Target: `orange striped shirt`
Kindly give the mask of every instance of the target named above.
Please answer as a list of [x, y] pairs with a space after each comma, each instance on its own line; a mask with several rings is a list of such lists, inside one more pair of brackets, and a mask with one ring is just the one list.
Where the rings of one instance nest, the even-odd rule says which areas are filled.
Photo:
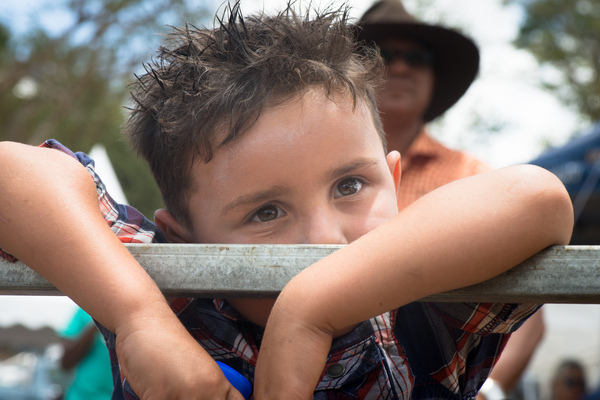
[[491, 169], [487, 164], [466, 153], [448, 148], [430, 136], [423, 130], [408, 151], [402, 155], [402, 176], [398, 200], [398, 205], [400, 210], [404, 208], [425, 194], [443, 185], [459, 179], [485, 172]]

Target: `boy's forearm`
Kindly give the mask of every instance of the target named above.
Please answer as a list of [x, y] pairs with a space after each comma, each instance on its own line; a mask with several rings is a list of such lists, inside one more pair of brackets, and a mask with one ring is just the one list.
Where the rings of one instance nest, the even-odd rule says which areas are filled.
[[[293, 302], [299, 318], [306, 318], [322, 328], [335, 331], [429, 295], [481, 282], [506, 271], [547, 246], [569, 242], [573, 222], [571, 202], [564, 188], [555, 176], [536, 167], [520, 166], [493, 172], [453, 183], [431, 193], [398, 215], [395, 219], [364, 236], [352, 244], [313, 265], [293, 280], [278, 299], [278, 303]], [[298, 295], [302, 297], [303, 302], [297, 302]]]
[[[351, 327], [374, 316], [432, 294], [465, 286], [488, 279], [508, 269], [549, 245], [568, 243], [572, 226], [572, 209], [569, 197], [560, 182], [548, 173], [532, 167], [520, 167], [491, 173], [456, 182], [438, 190], [412, 205], [387, 224], [372, 231], [353, 243], [314, 264], [292, 279], [280, 294], [270, 315], [265, 331], [255, 377], [255, 394], [264, 398], [296, 398], [301, 399], [310, 398], [324, 365], [332, 337], [345, 332]], [[519, 172], [519, 179], [510, 176]], [[282, 371], [283, 365], [291, 367]]]
[[70, 157], [59, 151], [6, 142], [0, 144], [0, 247], [12, 254], [34, 269], [74, 300], [112, 331], [134, 313], [148, 312], [150, 306], [155, 307], [159, 314], [170, 311], [160, 292], [152, 281], [111, 231], [101, 214], [98, 205], [96, 189], [92, 179], [83, 166]]
[[241, 399], [241, 395], [232, 389], [217, 365], [181, 324], [152, 280], [108, 227], [99, 209], [95, 184], [85, 168], [74, 159], [56, 150], [32, 147], [14, 143], [0, 143], [0, 247], [33, 268], [76, 302], [93, 317], [117, 335], [115, 344], [121, 371], [141, 398], [215, 398]]

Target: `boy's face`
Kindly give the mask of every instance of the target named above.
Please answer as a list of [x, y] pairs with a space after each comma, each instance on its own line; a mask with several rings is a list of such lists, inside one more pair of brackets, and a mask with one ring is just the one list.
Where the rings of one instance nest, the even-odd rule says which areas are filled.
[[398, 153], [385, 157], [382, 144], [367, 108], [361, 103], [353, 111], [351, 102], [339, 95], [335, 103], [327, 98], [321, 90], [314, 90], [274, 107], [266, 108], [251, 129], [234, 141], [215, 151], [213, 159], [208, 163], [198, 162], [193, 166], [194, 189], [189, 201], [192, 229], [185, 232], [185, 241], [202, 243], [347, 244], [394, 216], [397, 212], [396, 197], [397, 183], [393, 178], [393, 170], [399, 176]]
[[[260, 244], [348, 244], [397, 214], [396, 194], [400, 176], [399, 155], [396, 151], [385, 157], [383, 146], [368, 109], [361, 101], [354, 110], [350, 100], [338, 94], [334, 103], [320, 90], [315, 89], [277, 106], [265, 108], [252, 128], [231, 143], [215, 150], [213, 159], [208, 163], [198, 162], [193, 166], [194, 188], [189, 200], [192, 229], [177, 224], [173, 218], [163, 218], [166, 212], [156, 214], [157, 222], [170, 241], [176, 242]], [[233, 304], [241, 312], [239, 304]]]

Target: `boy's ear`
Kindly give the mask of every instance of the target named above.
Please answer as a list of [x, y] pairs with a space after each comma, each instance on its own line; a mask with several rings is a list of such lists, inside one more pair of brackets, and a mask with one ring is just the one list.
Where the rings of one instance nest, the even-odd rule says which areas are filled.
[[155, 223], [160, 230], [162, 231], [166, 238], [171, 243], [194, 243], [194, 238], [192, 232], [186, 227], [179, 223], [175, 217], [168, 211], [164, 209], [160, 209], [155, 212], [154, 217]]
[[399, 152], [394, 150], [387, 154], [387, 162], [395, 184], [396, 192], [398, 192], [401, 179], [401, 156]]

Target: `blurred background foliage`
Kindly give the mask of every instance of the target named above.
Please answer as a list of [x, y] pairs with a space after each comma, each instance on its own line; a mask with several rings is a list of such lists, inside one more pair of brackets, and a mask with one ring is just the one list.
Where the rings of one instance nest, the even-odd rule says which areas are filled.
[[600, 121], [600, 0], [506, 0], [507, 3], [516, 3], [522, 6], [524, 11], [524, 18], [520, 26], [519, 33], [514, 43], [517, 47], [528, 50], [533, 54], [542, 67], [550, 67], [541, 70], [540, 82], [544, 87], [557, 95], [560, 100], [569, 105], [575, 105], [579, 113], [590, 122]]
[[189, 4], [184, 0], [64, 0], [46, 3], [32, 14], [39, 18], [52, 16], [58, 19], [61, 29], [52, 32], [35, 25], [21, 32], [11, 32], [7, 26], [0, 26], [0, 140], [9, 140], [38, 145], [48, 138], [55, 138], [73, 150], [88, 152], [95, 143], [102, 143], [106, 149], [129, 203], [151, 218], [155, 209], [162, 206], [162, 200], [145, 163], [130, 153], [127, 143], [121, 136], [120, 129], [125, 117], [128, 98], [127, 85], [141, 69], [142, 62], [148, 62], [151, 49], [155, 49], [160, 39], [157, 33], [169, 31], [168, 25], [181, 25], [185, 20], [198, 25], [214, 12], [212, 7]]
[[[49, 138], [56, 138], [73, 150], [88, 152], [94, 144], [101, 143], [105, 146], [129, 202], [150, 218], [156, 208], [162, 207], [162, 201], [145, 164], [130, 152], [119, 131], [126, 114], [128, 84], [141, 69], [142, 62], [147, 62], [160, 41], [159, 33], [169, 31], [167, 25], [180, 25], [186, 21], [196, 24], [212, 23], [213, 12], [223, 1], [218, 0], [57, 0], [43, 3], [32, 14], [29, 27], [19, 30], [0, 25], [0, 140], [13, 140], [36, 145]], [[540, 84], [552, 91], [570, 108], [575, 104], [581, 116], [591, 122], [600, 119], [600, 0], [504, 0], [505, 4], [519, 4], [523, 10], [523, 18], [515, 45], [531, 52], [540, 64]], [[36, 18], [54, 18], [59, 29], [49, 30], [36, 22]], [[419, 0], [416, 13], [430, 11], [432, 0]]]

